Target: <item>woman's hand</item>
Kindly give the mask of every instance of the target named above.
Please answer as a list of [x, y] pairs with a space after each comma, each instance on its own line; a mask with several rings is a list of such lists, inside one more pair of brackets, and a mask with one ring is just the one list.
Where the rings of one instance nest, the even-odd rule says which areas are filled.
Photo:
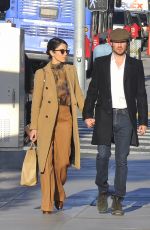
[[37, 140], [37, 130], [34, 130], [34, 129], [30, 131], [30, 139], [33, 143], [34, 142]]

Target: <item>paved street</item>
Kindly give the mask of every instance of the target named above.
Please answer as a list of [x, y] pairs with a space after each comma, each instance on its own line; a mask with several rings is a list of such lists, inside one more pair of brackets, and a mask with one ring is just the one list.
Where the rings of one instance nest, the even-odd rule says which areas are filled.
[[[95, 164], [96, 148], [90, 146], [91, 134], [91, 130], [87, 130], [81, 119], [79, 119], [79, 124], [81, 144], [81, 151], [82, 155], [81, 162], [81, 170], [69, 169], [69, 173], [68, 180], [65, 186], [67, 197], [63, 211], [54, 211], [54, 213], [50, 215], [43, 215], [40, 210], [40, 185], [31, 188], [19, 186], [20, 175], [20, 171], [12, 170], [1, 170], [0, 175], [0, 229], [5, 230], [24, 230], [28, 229], [45, 230], [58, 230], [56, 229], [66, 230], [74, 229], [89, 230], [150, 230], [150, 156], [148, 148], [150, 141], [150, 132], [148, 131], [144, 138], [140, 138], [141, 146], [140, 148], [133, 149], [129, 158], [129, 173], [127, 187], [127, 195], [123, 203], [125, 212], [124, 217], [117, 217], [110, 215], [111, 199], [109, 196], [109, 212], [106, 214], [99, 214], [95, 205], [96, 203], [97, 189], [94, 183], [95, 177]], [[110, 175], [109, 180], [111, 190], [113, 190], [114, 166], [115, 168], [114, 159], [114, 155], [112, 155], [109, 170]]]
[[[55, 209], [53, 214], [44, 216], [40, 210], [40, 185], [33, 187], [24, 187], [19, 185], [20, 177], [20, 170], [15, 170], [15, 160], [17, 163], [17, 156], [22, 153], [16, 153], [11, 156], [11, 151], [7, 156], [8, 159], [4, 161], [5, 152], [0, 153], [3, 156], [1, 164], [6, 164], [6, 167], [0, 169], [0, 230], [61, 230], [76, 230], [74, 229], [83, 230], [150, 230], [150, 130], [147, 131], [146, 135], [140, 138], [140, 148], [131, 147], [131, 153], [129, 157], [129, 170], [127, 186], [127, 194], [123, 203], [123, 207], [125, 211], [125, 215], [122, 217], [116, 217], [111, 215], [111, 199], [109, 196], [109, 210], [107, 214], [99, 214], [96, 207], [96, 203], [97, 189], [94, 182], [96, 172], [95, 167], [96, 147], [90, 145], [92, 133], [92, 130], [86, 128], [81, 118], [79, 118], [79, 126], [81, 145], [81, 170], [69, 169], [68, 180], [65, 186], [67, 197], [63, 210], [58, 212]], [[146, 77], [145, 79], [150, 111], [150, 60], [144, 52], [142, 56], [144, 65], [144, 69]], [[114, 171], [115, 167], [114, 158], [114, 146], [112, 146], [112, 155], [109, 168], [109, 177], [110, 189], [113, 190]], [[20, 166], [21, 168], [21, 157], [19, 161]], [[14, 164], [11, 168], [11, 160]]]

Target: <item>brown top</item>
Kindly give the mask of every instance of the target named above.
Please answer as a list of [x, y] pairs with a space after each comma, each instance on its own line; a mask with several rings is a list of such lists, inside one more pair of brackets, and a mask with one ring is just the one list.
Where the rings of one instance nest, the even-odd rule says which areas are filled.
[[51, 63], [51, 68], [54, 75], [56, 86], [57, 90], [58, 102], [60, 105], [65, 105], [69, 106], [71, 104], [71, 100], [70, 93], [67, 80], [66, 75], [66, 73], [63, 67], [63, 63], [57, 64], [55, 64], [55, 65]]

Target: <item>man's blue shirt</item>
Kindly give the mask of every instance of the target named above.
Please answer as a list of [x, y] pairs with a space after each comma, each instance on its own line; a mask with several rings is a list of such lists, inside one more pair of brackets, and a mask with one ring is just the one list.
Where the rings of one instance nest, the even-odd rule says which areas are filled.
[[112, 47], [107, 43], [103, 44], [101, 44], [95, 47], [93, 53], [93, 60], [94, 62], [95, 58], [108, 55], [111, 53], [112, 53]]

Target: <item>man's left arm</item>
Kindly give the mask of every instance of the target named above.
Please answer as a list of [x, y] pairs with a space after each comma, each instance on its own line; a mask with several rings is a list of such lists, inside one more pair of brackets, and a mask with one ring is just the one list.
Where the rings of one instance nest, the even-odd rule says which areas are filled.
[[137, 66], [138, 66], [138, 75], [137, 94], [137, 101], [138, 119], [139, 125], [138, 129], [138, 133], [142, 135], [146, 132], [147, 127], [148, 123], [148, 109], [147, 96], [145, 86], [145, 80], [143, 64], [141, 60], [137, 61], [139, 62]]

